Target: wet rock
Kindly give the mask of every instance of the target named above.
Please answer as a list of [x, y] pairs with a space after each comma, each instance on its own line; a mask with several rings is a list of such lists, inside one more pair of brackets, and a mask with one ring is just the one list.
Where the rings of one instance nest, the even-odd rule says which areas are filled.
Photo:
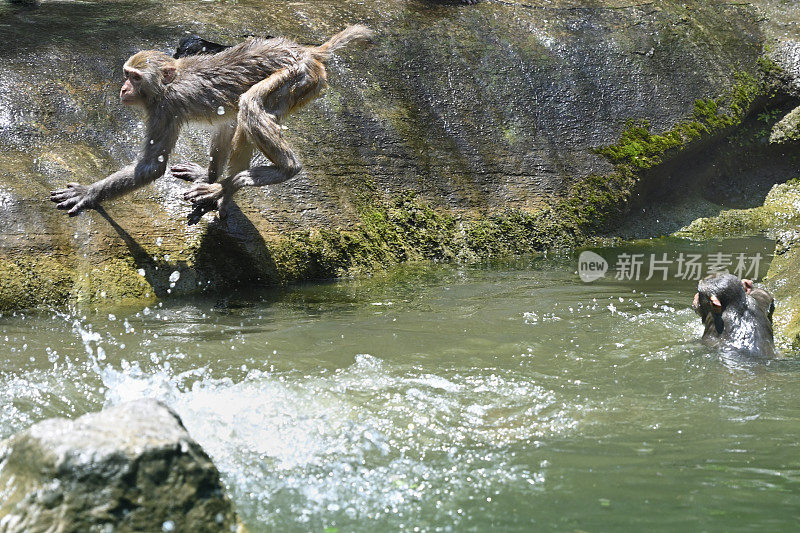
[[236, 529], [236, 516], [220, 482], [218, 471], [202, 448], [190, 437], [176, 414], [158, 401], [145, 399], [126, 403], [71, 420], [51, 419], [40, 422], [0, 443], [0, 532], [59, 531], [103, 532], [110, 531], [227, 531]]
[[673, 234], [679, 237], [700, 240], [741, 237], [759, 234], [765, 234], [775, 238], [786, 229], [794, 227], [800, 224], [800, 180], [794, 179], [786, 183], [775, 185], [767, 195], [762, 206], [748, 209], [730, 209], [722, 212], [717, 216], [696, 219]]
[[775, 329], [783, 345], [796, 350], [800, 349], [800, 232], [795, 226], [786, 228], [777, 235], [776, 250], [767, 275], [768, 284], [773, 290], [777, 303], [775, 317]]
[[800, 142], [800, 106], [790, 112], [773, 127], [770, 137], [770, 142], [777, 144], [792, 142]]
[[[756, 76], [765, 43], [787, 33], [800, 8], [781, 0], [757, 0], [751, 3], [665, 0], [656, 3], [603, 0], [588, 3], [571, 0], [481, 2], [470, 6], [424, 0], [206, 2], [191, 0], [184, 2], [54, 2], [34, 11], [0, 3], [0, 32], [15, 45], [0, 50], [0, 312], [39, 304], [166, 297], [205, 290], [225, 291], [238, 284], [273, 285], [334, 276], [416, 259], [447, 259], [533, 251], [553, 245], [574, 244], [578, 227], [625, 209], [630, 179], [606, 180], [615, 165], [594, 149], [619, 142], [629, 119], [648, 121], [652, 133], [670, 132], [677, 124], [694, 121], [697, 101], [725, 96], [743, 75]], [[126, 197], [70, 220], [52, 207], [47, 194], [70, 180], [90, 184], [131, 161], [141, 144], [141, 118], [117, 102], [121, 66], [130, 54], [145, 47], [173, 53], [180, 37], [190, 32], [218, 42], [235, 43], [244, 34], [289, 36], [306, 43], [317, 43], [354, 21], [368, 24], [379, 32], [374, 48], [345, 51], [330, 63], [328, 93], [288, 121], [286, 134], [305, 170], [287, 183], [239, 192], [230, 219], [186, 226], [190, 206], [181, 200], [185, 184], [169, 175]], [[186, 128], [169, 163], [207, 161], [208, 132]], [[680, 170], [655, 179], [672, 191]], [[560, 209], [577, 219], [568, 228], [555, 213]]]

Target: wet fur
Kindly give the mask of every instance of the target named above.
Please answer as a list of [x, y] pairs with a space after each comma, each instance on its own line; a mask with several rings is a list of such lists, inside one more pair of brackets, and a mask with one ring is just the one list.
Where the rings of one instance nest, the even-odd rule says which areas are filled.
[[[118, 197], [163, 175], [182, 126], [189, 122], [200, 122], [216, 127], [210, 152], [212, 159], [207, 172], [194, 163], [173, 167], [173, 175], [195, 182], [194, 187], [183, 196], [196, 206], [188, 220], [193, 224], [207, 211], [218, 209], [241, 187], [270, 185], [290, 179], [300, 171], [300, 163], [282, 136], [278, 125], [289, 114], [296, 111], [321, 94], [327, 84], [325, 63], [335, 51], [353, 42], [372, 40], [372, 31], [362, 25], [352, 25], [319, 46], [304, 46], [284, 38], [254, 38], [211, 55], [197, 55], [175, 59], [162, 52], [145, 51], [135, 54], [125, 64], [126, 71], [134, 70], [137, 77], [135, 91], [130, 89], [132, 81], [127, 79], [123, 88], [129, 103], [141, 105], [145, 112], [146, 136], [140, 158], [137, 162], [89, 186], [72, 183], [65, 188], [51, 192], [51, 199], [72, 216], [107, 199]], [[258, 148], [275, 166], [248, 168], [253, 148]], [[221, 184], [215, 183], [227, 166], [228, 174]]]

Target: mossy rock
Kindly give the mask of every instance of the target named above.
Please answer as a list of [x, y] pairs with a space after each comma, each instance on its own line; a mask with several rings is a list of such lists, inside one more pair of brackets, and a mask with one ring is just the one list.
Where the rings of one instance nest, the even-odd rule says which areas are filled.
[[770, 142], [775, 144], [792, 143], [796, 143], [800, 142], [800, 106], [790, 112], [773, 127], [770, 137]]
[[717, 217], [700, 218], [676, 232], [674, 236], [699, 240], [746, 236], [764, 234], [775, 236], [782, 231], [800, 224], [800, 179], [795, 179], [785, 183], [775, 185], [768, 194], [762, 206], [749, 209], [734, 209], [723, 211]]
[[[692, 145], [736, 127], [751, 103], [765, 94], [760, 59], [780, 17], [800, 11], [795, 5], [772, 11], [768, 1], [749, 4], [665, 0], [654, 6], [599, 0], [576, 10], [574, 0], [532, 3], [492, 2], [464, 5], [417, 0], [319, 1], [293, 4], [278, 0], [148, 2], [53, 2], [36, 9], [1, 5], [0, 26], [14, 46], [0, 51], [0, 287], [0, 308], [9, 310], [33, 305], [160, 297], [204, 291], [226, 291], [239, 284], [274, 285], [371, 271], [402, 261], [472, 259], [579, 244], [624, 212], [643, 171], [657, 167]], [[317, 43], [355, 21], [377, 30], [376, 46], [344, 51], [329, 64], [330, 91], [287, 122], [286, 136], [303, 163], [305, 171], [287, 183], [236, 194], [238, 209], [224, 222], [208, 220], [190, 228], [183, 219], [191, 208], [181, 200], [185, 184], [169, 176], [95, 211], [70, 220], [48, 202], [48, 192], [71, 180], [90, 184], [134, 159], [141, 140], [141, 118], [118, 104], [117, 74], [128, 55], [142, 48], [173, 50], [180, 36], [190, 31], [221, 42], [235, 42], [242, 34], [285, 35], [305, 43]], [[207, 132], [188, 129], [182, 135], [170, 162], [207, 160]]]
[[775, 325], [776, 333], [785, 345], [795, 350], [800, 349], [800, 227], [793, 229], [787, 229], [779, 234], [775, 254], [767, 274], [767, 280], [774, 293], [776, 300]]

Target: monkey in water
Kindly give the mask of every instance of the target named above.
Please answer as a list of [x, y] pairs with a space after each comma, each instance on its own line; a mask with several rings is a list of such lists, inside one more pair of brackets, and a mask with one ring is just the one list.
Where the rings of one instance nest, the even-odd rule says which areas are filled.
[[[193, 55], [176, 59], [160, 51], [142, 51], [129, 58], [123, 68], [125, 79], [119, 96], [123, 104], [140, 107], [145, 113], [146, 136], [140, 157], [136, 162], [91, 185], [70, 183], [65, 187], [51, 192], [50, 199], [72, 217], [105, 201], [118, 197], [155, 180], [166, 172], [168, 158], [176, 143], [181, 127], [191, 121], [214, 126], [208, 169], [193, 163], [172, 166], [171, 174], [194, 184], [183, 196], [195, 206], [188, 218], [190, 224], [197, 223], [205, 212], [219, 210], [222, 217], [233, 194], [244, 186], [262, 186], [284, 182], [301, 171], [300, 162], [281, 134], [281, 123], [285, 117], [319, 96], [327, 84], [325, 63], [335, 51], [353, 42], [370, 42], [373, 32], [362, 25], [352, 25], [319, 46], [307, 47], [283, 38], [266, 39], [254, 38], [213, 54]], [[254, 146], [271, 161], [272, 165], [249, 167]]]
[[740, 279], [735, 275], [726, 273], [708, 276], [699, 282], [698, 291], [693, 298], [693, 308], [700, 317], [705, 327], [702, 339], [705, 344], [722, 349], [725, 354], [759, 358], [771, 358], [775, 355], [772, 320], [774, 309], [774, 297], [764, 289], [754, 287], [752, 280]]

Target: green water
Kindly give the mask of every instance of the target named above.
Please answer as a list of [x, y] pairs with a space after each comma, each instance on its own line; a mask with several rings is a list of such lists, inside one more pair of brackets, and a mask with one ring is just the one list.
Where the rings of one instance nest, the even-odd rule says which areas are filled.
[[[697, 342], [702, 328], [689, 307], [696, 283], [688, 280], [580, 282], [573, 257], [530, 259], [492, 265], [407, 267], [375, 278], [216, 298], [171, 301], [149, 308], [103, 308], [68, 314], [40, 313], [0, 317], [0, 438], [49, 416], [71, 416], [144, 395], [160, 398], [177, 410], [189, 430], [215, 460], [245, 522], [254, 531], [302, 531], [677, 530], [795, 530], [800, 519], [800, 365], [789, 359], [763, 364], [722, 360]], [[751, 240], [702, 245], [664, 241], [640, 249], [645, 252], [770, 251], [768, 240]]]

